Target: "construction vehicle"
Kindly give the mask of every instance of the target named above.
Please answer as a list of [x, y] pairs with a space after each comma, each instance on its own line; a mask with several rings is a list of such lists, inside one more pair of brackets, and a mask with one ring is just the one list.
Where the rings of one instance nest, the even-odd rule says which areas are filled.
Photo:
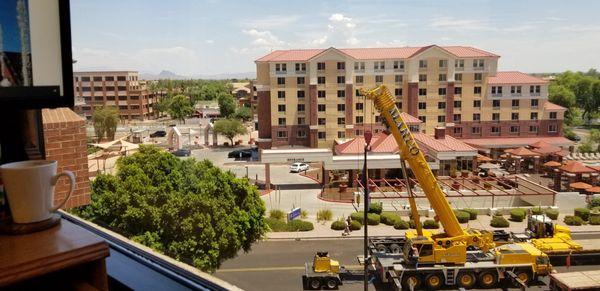
[[338, 261], [332, 260], [327, 252], [317, 252], [313, 259], [312, 264], [305, 263], [305, 274], [303, 277], [303, 281], [304, 289], [309, 289], [316, 290], [325, 287], [329, 289], [335, 289], [343, 283], [340, 277], [340, 266]]
[[583, 250], [581, 244], [574, 242], [571, 237], [570, 229], [564, 226], [554, 224], [552, 220], [545, 215], [533, 215], [528, 212], [527, 219], [527, 227], [525, 231], [525, 235], [528, 236], [533, 245], [540, 250], [548, 254], [558, 253], [573, 252], [573, 251], [578, 252]]

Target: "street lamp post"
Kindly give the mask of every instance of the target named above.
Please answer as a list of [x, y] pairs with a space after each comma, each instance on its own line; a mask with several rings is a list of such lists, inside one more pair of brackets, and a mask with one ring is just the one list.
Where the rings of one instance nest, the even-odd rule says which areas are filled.
[[368, 230], [367, 215], [369, 208], [369, 192], [368, 177], [367, 158], [367, 154], [368, 150], [372, 137], [372, 132], [368, 130], [364, 134], [365, 141], [364, 152], [364, 156], [363, 175], [362, 180], [364, 192], [364, 215], [363, 219], [364, 225], [364, 291], [368, 291], [368, 265], [367, 261], [368, 255]]

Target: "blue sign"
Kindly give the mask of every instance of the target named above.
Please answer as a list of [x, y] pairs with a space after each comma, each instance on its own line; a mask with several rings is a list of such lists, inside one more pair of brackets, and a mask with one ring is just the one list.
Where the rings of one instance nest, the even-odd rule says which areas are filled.
[[301, 208], [298, 207], [293, 209], [288, 213], [287, 217], [288, 221], [292, 221], [293, 219], [298, 218], [301, 214]]

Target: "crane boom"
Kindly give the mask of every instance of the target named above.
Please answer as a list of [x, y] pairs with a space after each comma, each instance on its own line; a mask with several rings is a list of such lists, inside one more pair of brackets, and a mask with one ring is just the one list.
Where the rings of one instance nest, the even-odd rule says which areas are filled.
[[420, 149], [413, 137], [408, 126], [401, 117], [400, 111], [395, 104], [394, 99], [387, 88], [383, 84], [371, 90], [361, 90], [361, 93], [369, 99], [373, 100], [376, 108], [380, 113], [383, 118], [383, 122], [395, 139], [399, 147], [401, 159], [407, 161], [414, 174], [442, 225], [446, 234], [451, 237], [465, 236], [465, 232], [460, 225], [449, 204], [445, 196]]

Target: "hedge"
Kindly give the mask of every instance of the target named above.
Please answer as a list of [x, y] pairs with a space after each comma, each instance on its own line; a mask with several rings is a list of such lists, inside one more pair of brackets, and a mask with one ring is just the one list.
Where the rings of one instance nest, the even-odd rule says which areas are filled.
[[331, 229], [336, 230], [344, 230], [345, 228], [345, 222], [341, 220], [336, 220], [338, 221], [334, 221], [331, 225]]
[[270, 217], [266, 218], [265, 217], [265, 222], [269, 227], [271, 231], [276, 232], [282, 232], [287, 231], [287, 226], [286, 222], [280, 219], [277, 219]]
[[409, 229], [410, 226], [408, 222], [403, 220], [399, 220], [394, 224], [394, 228], [400, 230], [404, 230]]
[[592, 225], [600, 225], [600, 216], [593, 216], [589, 217], [589, 224]]
[[368, 213], [367, 216], [367, 224], [370, 225], [378, 225], [380, 222], [380, 215], [373, 213]]
[[356, 221], [353, 220], [350, 225], [349, 228], [354, 231], [355, 230], [360, 230], [362, 228], [362, 224], [360, 222]]
[[377, 203], [371, 203], [369, 206], [369, 211], [367, 212], [377, 214], [381, 214], [383, 209], [382, 204], [381, 202]]
[[439, 223], [434, 220], [430, 219], [428, 219], [423, 222], [423, 228], [426, 229], [438, 229], [439, 227]]
[[588, 219], [590, 212], [590, 210], [586, 208], [575, 208], [574, 211], [574, 215], [579, 217], [585, 221]]
[[501, 216], [494, 216], [490, 222], [490, 226], [500, 228], [505, 228], [509, 226], [510, 222], [503, 217]]
[[465, 212], [469, 213], [470, 217], [469, 216], [469, 220], [476, 220], [477, 218], [478, 213], [475, 209], [465, 208], [467, 209], [462, 209], [463, 212]]
[[543, 209], [539, 206], [537, 207], [535, 207], [531, 208], [531, 213], [534, 215], [540, 215], [544, 213]]
[[460, 224], [461, 223], [467, 223], [470, 219], [471, 215], [467, 212], [459, 210], [455, 210], [454, 213]]
[[360, 212], [355, 212], [350, 215], [352, 221], [356, 221], [362, 225], [364, 220], [364, 212], [362, 211], [358, 211]]
[[383, 212], [380, 216], [380, 222], [386, 225], [393, 226], [397, 221], [401, 220], [400, 216], [398, 214], [391, 212]]
[[312, 222], [305, 221], [298, 219], [296, 219], [289, 222], [288, 223], [288, 231], [310, 231], [314, 229], [314, 226]]
[[510, 219], [513, 221], [518, 222], [522, 222], [526, 215], [526, 211], [525, 210], [520, 208], [515, 208], [517, 209], [511, 209], [510, 212]]
[[584, 224], [584, 220], [580, 217], [578, 216], [574, 216], [568, 215], [564, 217], [564, 223], [571, 226], [578, 226]]
[[590, 203], [589, 202], [588, 208], [600, 207], [600, 197], [596, 198], [593, 198]]
[[270, 211], [269, 217], [275, 219], [283, 220], [286, 216], [284, 212], [282, 210], [274, 209]]
[[545, 215], [551, 219], [554, 220], [558, 219], [559, 213], [559, 211], [558, 210], [550, 209], [546, 209], [545, 211]]

